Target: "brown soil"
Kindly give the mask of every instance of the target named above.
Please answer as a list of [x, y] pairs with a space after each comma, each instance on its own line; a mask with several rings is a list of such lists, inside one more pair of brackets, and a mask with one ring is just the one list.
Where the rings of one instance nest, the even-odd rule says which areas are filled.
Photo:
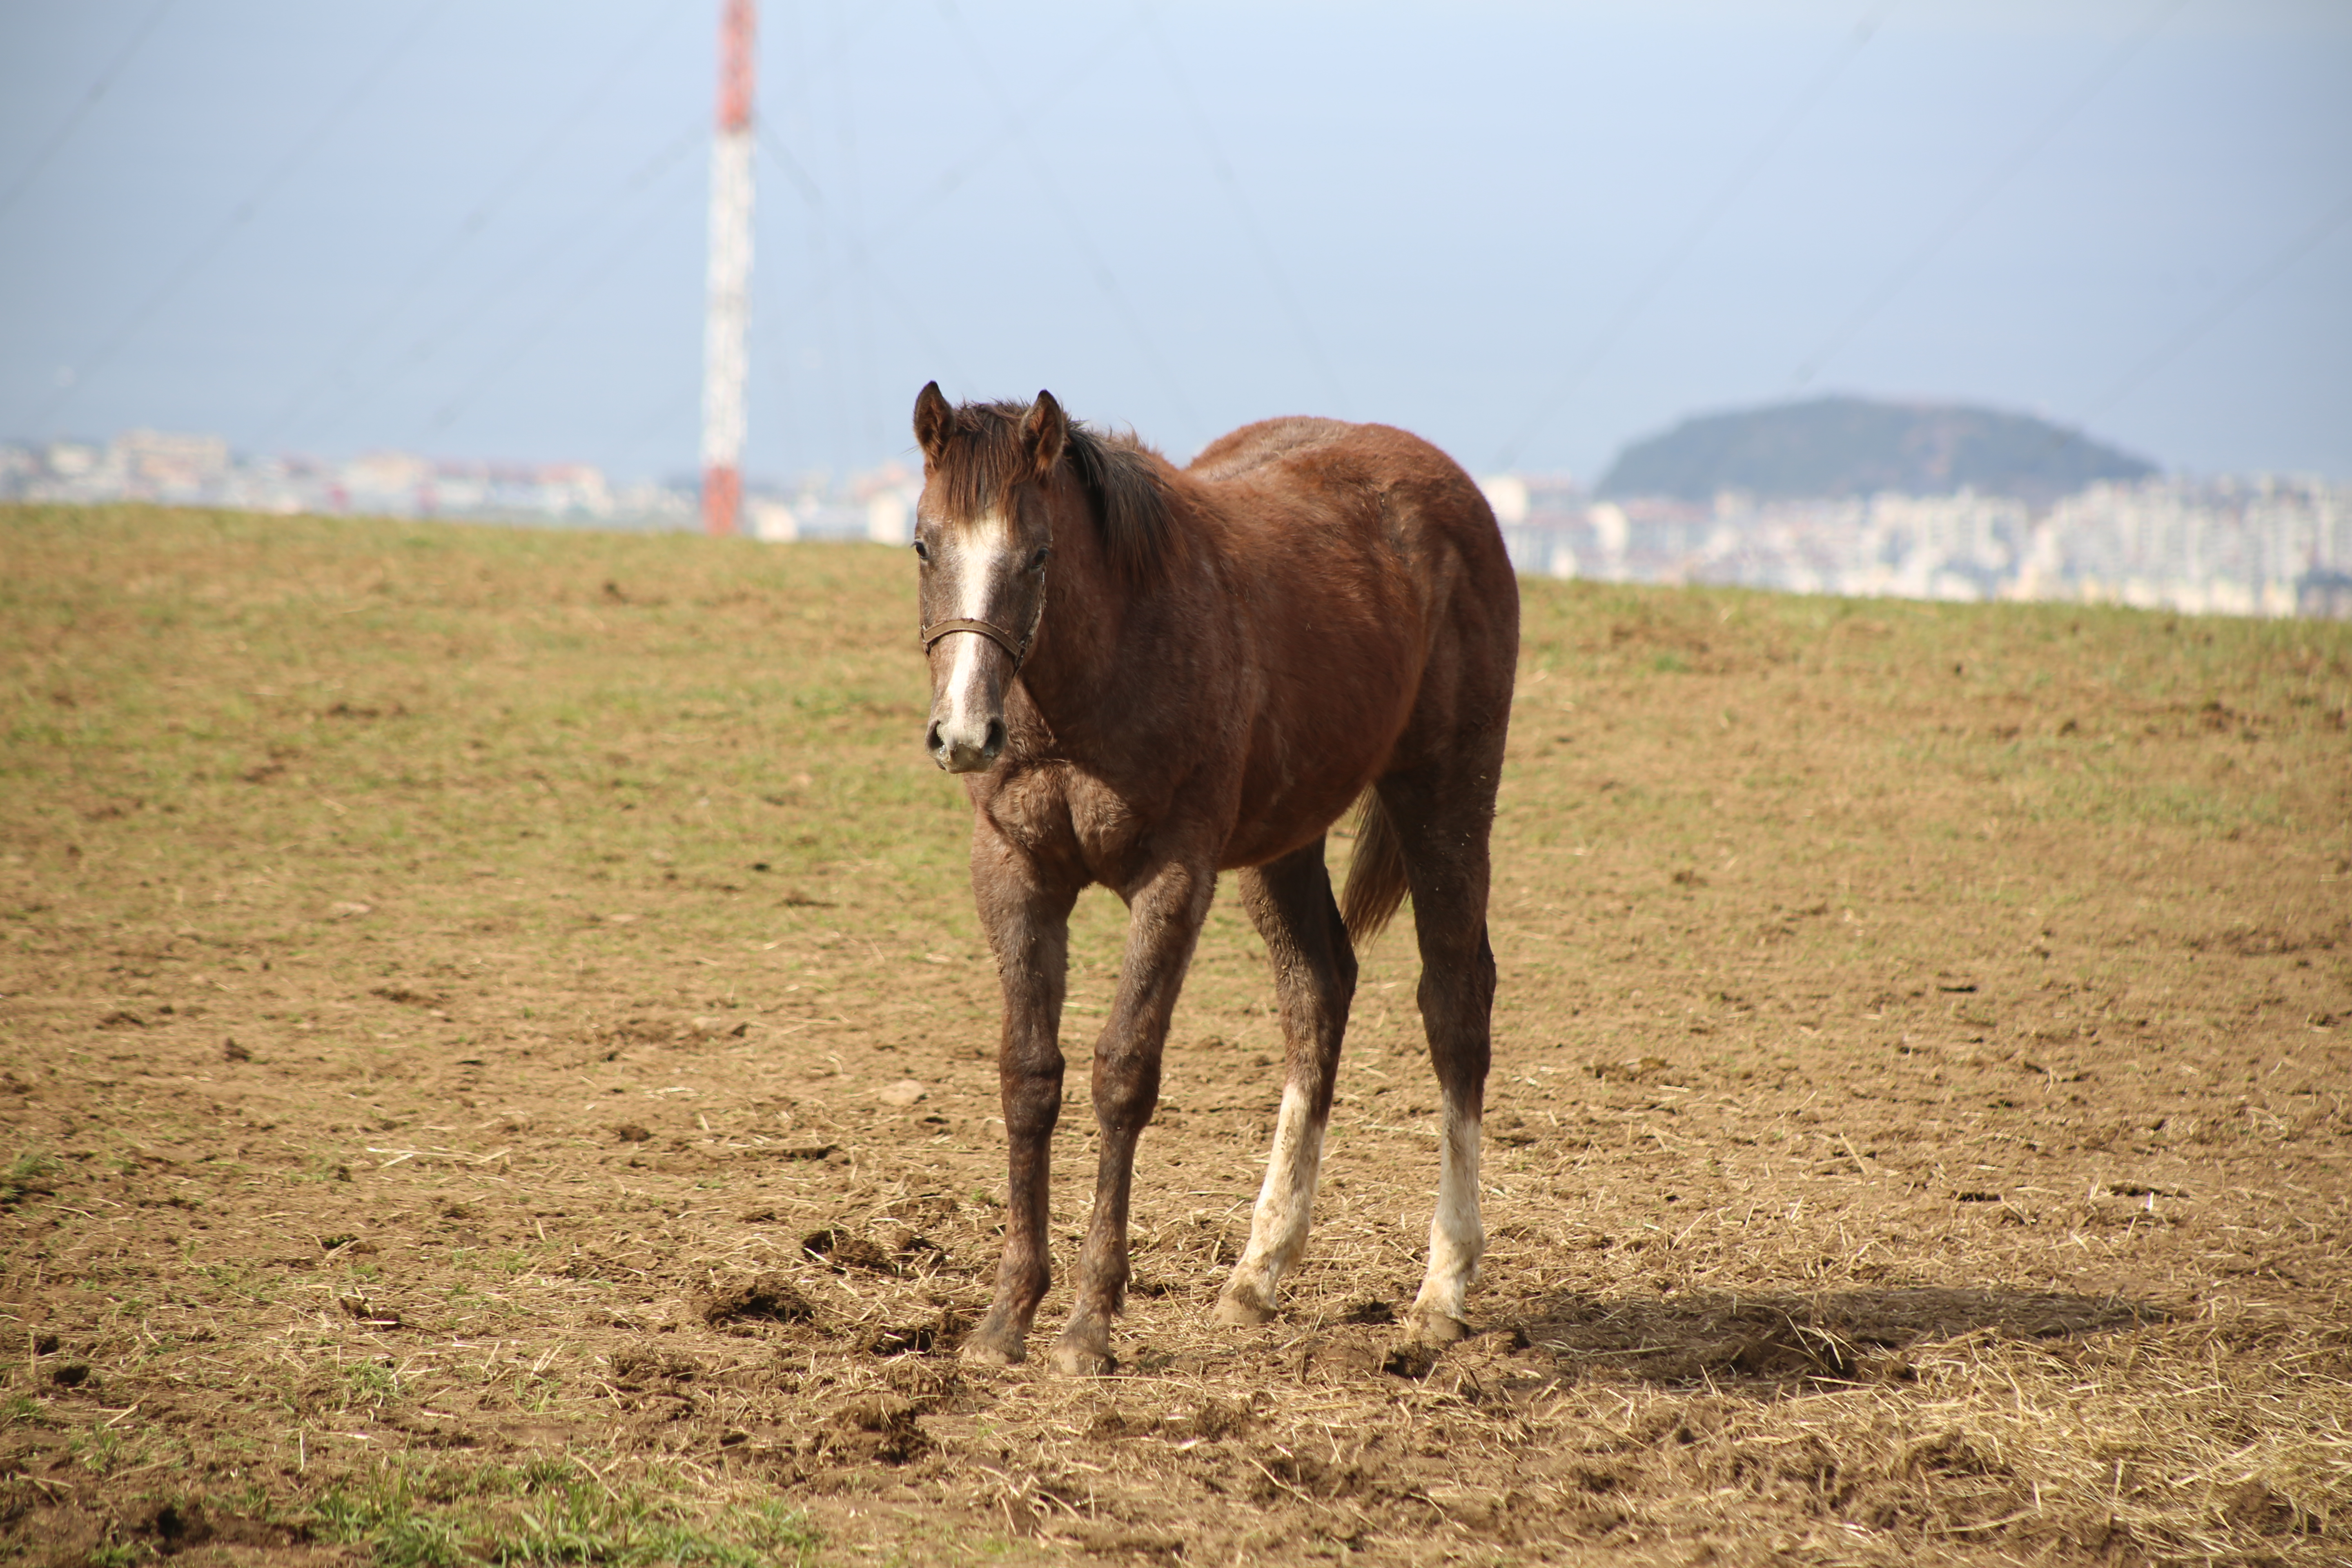
[[[0, 837], [1, 1549], [40, 1563], [863, 1560], [1887, 1563], [1940, 1561], [2341, 1563], [2352, 1558], [2352, 627], [1532, 584], [1492, 923], [1502, 975], [1475, 1338], [1432, 1358], [1397, 1342], [1429, 1221], [1436, 1100], [1419, 1054], [1408, 917], [1367, 958], [1308, 1260], [1265, 1330], [1213, 1329], [1206, 1314], [1243, 1236], [1280, 1085], [1264, 957], [1232, 900], [1220, 904], [1179, 1015], [1135, 1200], [1139, 1280], [1110, 1380], [963, 1368], [953, 1347], [988, 1298], [1003, 1178], [992, 1060], [996, 998], [961, 872], [961, 795], [922, 760], [906, 566], [887, 552], [29, 508], [0, 513]], [[1115, 981], [1119, 910], [1098, 893], [1082, 903], [1068, 1036], [1076, 1066]], [[1081, 1076], [1063, 1126], [1056, 1226], [1075, 1245], [1091, 1160]]]

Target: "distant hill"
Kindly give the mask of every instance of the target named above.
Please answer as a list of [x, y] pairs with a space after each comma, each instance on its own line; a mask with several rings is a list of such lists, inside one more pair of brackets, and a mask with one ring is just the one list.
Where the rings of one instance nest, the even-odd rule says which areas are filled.
[[2039, 502], [2072, 493], [2098, 479], [2137, 479], [2157, 472], [2152, 463], [2030, 416], [1957, 405], [1889, 403], [1832, 395], [1806, 402], [1693, 417], [1665, 433], [1626, 446], [1599, 486], [1600, 495], [1669, 495], [1703, 502], [1729, 488], [1769, 499], [1865, 494], [1888, 489], [1915, 494], [1946, 494], [1964, 488]]

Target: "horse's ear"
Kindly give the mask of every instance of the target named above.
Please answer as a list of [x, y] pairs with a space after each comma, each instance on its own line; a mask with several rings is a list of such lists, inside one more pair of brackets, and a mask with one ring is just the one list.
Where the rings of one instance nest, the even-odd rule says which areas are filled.
[[1031, 475], [1042, 478], [1052, 471], [1061, 457], [1067, 438], [1067, 416], [1050, 392], [1041, 390], [1036, 399], [1021, 421], [1019, 437]]
[[953, 423], [953, 410], [935, 380], [927, 384], [918, 395], [913, 414], [913, 432], [928, 463], [936, 462]]

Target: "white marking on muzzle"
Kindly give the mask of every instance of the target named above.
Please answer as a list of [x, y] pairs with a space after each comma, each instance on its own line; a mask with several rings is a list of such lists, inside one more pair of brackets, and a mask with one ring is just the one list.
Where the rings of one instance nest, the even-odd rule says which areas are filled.
[[951, 751], [965, 747], [975, 749], [984, 746], [991, 718], [981, 658], [990, 646], [985, 637], [969, 632], [950, 634], [951, 663], [940, 693], [938, 723], [941, 742]]
[[[1002, 721], [1001, 699], [992, 705], [982, 666], [992, 642], [982, 634], [961, 631], [949, 634], [946, 640], [951, 661], [934, 704], [933, 716], [946, 763], [957, 771], [982, 765], [992, 723]], [[985, 620], [991, 583], [1008, 548], [1011, 531], [1002, 514], [990, 511], [958, 534], [952, 546], [959, 570], [959, 594], [955, 617]]]

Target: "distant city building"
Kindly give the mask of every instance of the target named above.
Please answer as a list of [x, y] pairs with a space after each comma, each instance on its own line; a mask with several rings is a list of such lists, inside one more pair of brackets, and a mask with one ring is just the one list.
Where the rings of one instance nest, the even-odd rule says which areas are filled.
[[1971, 493], [1765, 500], [1726, 489], [1707, 506], [1674, 497], [1634, 496], [1596, 500], [1566, 480], [1509, 475], [1482, 481], [1521, 573], [1623, 582], [1738, 585], [1787, 591], [1970, 602], [2000, 599], [2112, 603], [2198, 613], [2352, 618], [2352, 487], [2312, 479], [2150, 479], [2095, 483], [2038, 510], [2022, 499]]
[[440, 460], [397, 450], [374, 451], [336, 464], [293, 457], [238, 458], [219, 437], [132, 430], [102, 446], [78, 442], [0, 446], [0, 500], [86, 503], [135, 500], [287, 514], [308, 511], [654, 529], [691, 526], [698, 504], [692, 488], [645, 485], [614, 488], [601, 469], [587, 464], [509, 465]]
[[2099, 485], [2056, 503], [2042, 524], [2036, 566], [2047, 565], [2062, 582], [2080, 584], [2081, 597], [2199, 613], [2279, 616], [2313, 613], [2303, 605], [2340, 604], [2342, 595], [2333, 585], [2352, 571], [2352, 487], [2266, 477], [2200, 482], [2162, 479], [2127, 487]]
[[752, 536], [766, 542], [789, 542], [800, 538], [797, 516], [788, 503], [771, 497], [754, 496], [746, 500], [744, 509]]
[[230, 454], [226, 442], [219, 437], [176, 435], [143, 429], [129, 431], [117, 437], [109, 449], [109, 458], [129, 482], [167, 499], [199, 493], [226, 477], [230, 469]]

